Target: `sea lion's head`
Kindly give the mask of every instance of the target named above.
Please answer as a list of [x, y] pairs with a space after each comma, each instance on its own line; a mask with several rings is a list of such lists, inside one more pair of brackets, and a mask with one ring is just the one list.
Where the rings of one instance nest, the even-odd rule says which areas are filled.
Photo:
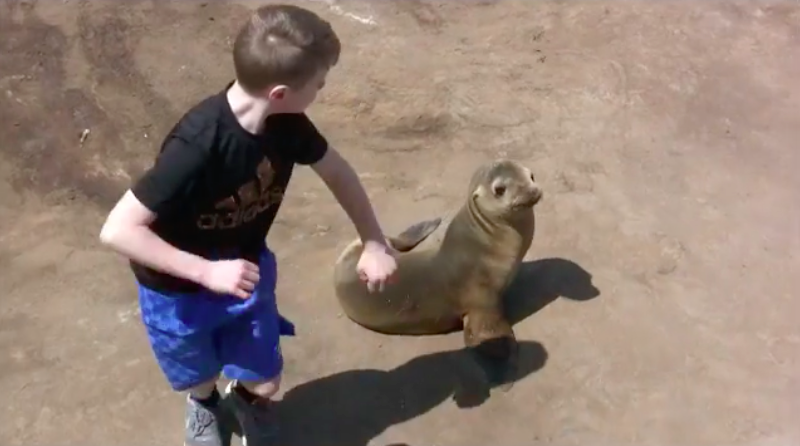
[[521, 213], [530, 213], [533, 207], [542, 199], [543, 193], [531, 170], [517, 161], [502, 159], [484, 166], [477, 170], [470, 183], [471, 199], [484, 214], [501, 217], [512, 217]]

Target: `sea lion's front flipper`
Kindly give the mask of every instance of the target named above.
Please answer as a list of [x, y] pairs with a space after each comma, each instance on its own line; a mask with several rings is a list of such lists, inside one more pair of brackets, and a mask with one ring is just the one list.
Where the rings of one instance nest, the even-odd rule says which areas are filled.
[[515, 382], [517, 373], [519, 348], [513, 329], [507, 321], [495, 313], [475, 313], [464, 316], [464, 328], [463, 333], [465, 346], [474, 354], [474, 358], [485, 374], [492, 387], [498, 387], [504, 391], [510, 390]]
[[410, 251], [422, 242], [436, 230], [442, 222], [441, 218], [423, 221], [410, 226], [398, 235], [394, 237], [389, 237], [388, 241], [395, 250], [402, 252], [406, 252]]

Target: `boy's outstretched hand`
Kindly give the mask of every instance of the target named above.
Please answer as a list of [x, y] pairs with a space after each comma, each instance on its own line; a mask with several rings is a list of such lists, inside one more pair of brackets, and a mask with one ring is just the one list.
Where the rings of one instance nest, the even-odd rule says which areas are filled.
[[397, 264], [395, 259], [396, 251], [386, 244], [370, 241], [365, 244], [362, 254], [357, 265], [357, 271], [361, 279], [365, 281], [370, 292], [379, 291], [383, 291], [385, 284], [391, 280], [397, 269]]

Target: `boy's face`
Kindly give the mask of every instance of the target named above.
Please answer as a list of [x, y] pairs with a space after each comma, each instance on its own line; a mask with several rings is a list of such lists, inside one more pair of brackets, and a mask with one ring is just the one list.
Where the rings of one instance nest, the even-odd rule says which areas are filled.
[[285, 85], [280, 85], [271, 89], [268, 96], [270, 103], [278, 113], [302, 113], [313, 103], [317, 96], [317, 94], [324, 86], [328, 70], [321, 70], [304, 86], [299, 89], [293, 89]]

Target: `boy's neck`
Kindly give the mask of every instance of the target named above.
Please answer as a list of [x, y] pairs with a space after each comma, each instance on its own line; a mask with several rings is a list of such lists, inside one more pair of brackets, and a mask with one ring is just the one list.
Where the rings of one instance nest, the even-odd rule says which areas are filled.
[[229, 105], [234, 115], [241, 126], [250, 133], [255, 134], [260, 134], [266, 119], [271, 113], [269, 100], [255, 97], [246, 92], [237, 81], [233, 83], [226, 93], [226, 97]]

